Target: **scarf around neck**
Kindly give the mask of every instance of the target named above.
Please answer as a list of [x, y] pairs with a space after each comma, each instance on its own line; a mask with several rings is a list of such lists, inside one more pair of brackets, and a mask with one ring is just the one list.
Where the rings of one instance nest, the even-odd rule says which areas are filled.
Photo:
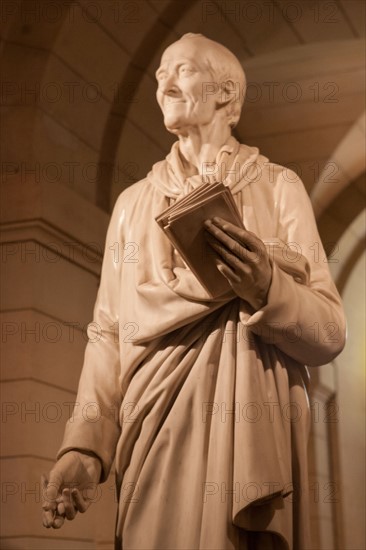
[[220, 149], [214, 162], [204, 163], [200, 173], [188, 177], [184, 167], [179, 147], [179, 141], [175, 142], [165, 160], [155, 163], [147, 176], [148, 180], [166, 196], [175, 200], [187, 194], [197, 187], [205, 183], [223, 182], [235, 194], [242, 190], [245, 185], [251, 181], [255, 176], [257, 168], [256, 163], [259, 156], [258, 148], [241, 144], [232, 135]]

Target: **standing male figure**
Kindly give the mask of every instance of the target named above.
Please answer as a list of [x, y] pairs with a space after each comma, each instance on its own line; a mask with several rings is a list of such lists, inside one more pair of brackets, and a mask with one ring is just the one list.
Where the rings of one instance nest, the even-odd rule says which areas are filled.
[[[108, 231], [101, 283], [93, 317], [103, 337], [88, 344], [77, 399], [78, 406], [67, 426], [57, 463], [48, 477], [55, 496], [44, 503], [44, 525], [57, 528], [90, 505], [86, 487], [106, 479], [115, 456], [119, 504], [116, 537], [116, 549], [184, 550], [283, 549], [308, 548], [307, 485], [306, 449], [309, 427], [306, 365], [314, 366], [330, 362], [344, 347], [345, 324], [339, 296], [330, 277], [324, 255], [317, 263], [312, 256], [312, 245], [320, 242], [308, 196], [296, 175], [268, 161], [256, 148], [241, 145], [230, 135], [239, 118], [245, 87], [245, 76], [238, 60], [225, 47], [200, 35], [187, 34], [165, 50], [157, 74], [157, 96], [167, 130], [179, 136], [166, 159], [154, 165], [147, 177], [124, 191], [117, 200]], [[218, 277], [226, 277], [232, 288], [223, 295], [212, 297], [204, 290], [154, 220], [169, 205], [199, 185], [217, 178], [230, 188], [243, 218], [245, 230], [216, 217], [206, 223], [208, 241], [217, 254]], [[138, 263], [115, 261], [115, 242], [121, 247], [132, 242], [138, 245]], [[92, 403], [97, 407], [95, 423], [82, 416], [83, 406]], [[119, 339], [114, 338], [116, 322], [119, 327]], [[314, 322], [320, 331], [314, 334]]]

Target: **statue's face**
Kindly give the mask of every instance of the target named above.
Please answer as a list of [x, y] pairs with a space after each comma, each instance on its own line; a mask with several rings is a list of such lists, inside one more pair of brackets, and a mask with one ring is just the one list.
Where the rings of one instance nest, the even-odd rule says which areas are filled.
[[213, 78], [207, 63], [207, 56], [202, 50], [202, 43], [187, 39], [175, 43], [166, 49], [161, 60], [161, 64], [156, 73], [158, 83], [157, 100], [164, 115], [164, 122], [167, 129], [172, 132], [178, 134], [186, 128], [194, 126], [199, 127], [207, 124], [212, 121], [218, 104], [218, 94], [212, 92], [216, 88], [213, 84]]

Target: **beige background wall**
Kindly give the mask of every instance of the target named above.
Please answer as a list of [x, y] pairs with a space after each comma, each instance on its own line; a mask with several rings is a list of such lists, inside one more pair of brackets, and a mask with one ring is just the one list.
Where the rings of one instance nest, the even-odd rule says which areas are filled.
[[314, 414], [310, 447], [313, 549], [362, 550], [366, 545], [363, 528], [364, 496], [364, 276], [365, 192], [364, 119], [365, 65], [364, 52], [365, 4], [362, 0], [194, 1], [172, 0], [3, 0], [1, 11], [2, 115], [1, 201], [2, 205], [2, 461], [2, 548], [104, 548], [112, 548], [115, 503], [112, 477], [102, 488], [91, 511], [59, 532], [47, 531], [40, 524], [40, 473], [51, 468], [76, 391], [85, 343], [85, 325], [90, 321], [97, 287], [105, 235], [111, 209], [120, 191], [146, 174], [152, 164], [166, 155], [173, 140], [165, 130], [155, 101], [155, 73], [163, 48], [186, 32], [200, 32], [225, 44], [241, 59], [249, 82], [246, 105], [235, 135], [240, 141], [257, 146], [272, 160], [294, 168], [302, 178], [315, 206], [321, 236], [330, 256], [330, 266], [343, 297], [348, 318], [349, 338], [346, 349], [334, 363], [313, 372], [312, 398]]

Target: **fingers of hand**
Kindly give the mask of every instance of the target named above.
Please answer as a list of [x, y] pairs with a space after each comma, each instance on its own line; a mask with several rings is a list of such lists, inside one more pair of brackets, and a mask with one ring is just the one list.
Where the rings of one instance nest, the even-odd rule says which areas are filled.
[[41, 476], [41, 481], [43, 498], [44, 500], [43, 504], [45, 510], [46, 508], [56, 510], [57, 500], [61, 495], [60, 488], [62, 484], [62, 479], [53, 469], [50, 473], [49, 479], [44, 475]]
[[55, 529], [57, 529], [61, 528], [64, 523], [65, 519], [65, 517], [64, 516], [56, 515], [54, 519], [52, 527]]
[[[55, 503], [52, 509], [50, 509], [48, 504], [43, 506], [44, 511], [43, 512], [43, 525], [47, 528], [54, 528], [58, 529], [63, 525], [65, 517], [65, 508], [63, 502], [58, 502], [60, 503]], [[47, 510], [46, 507], [47, 506]]]
[[73, 519], [78, 511], [84, 513], [88, 509], [90, 505], [90, 499], [85, 499], [79, 489], [75, 488], [71, 489], [65, 488], [62, 493], [63, 501], [64, 502], [60, 503], [57, 510], [60, 515], [65, 515], [68, 520]]
[[263, 242], [254, 234], [229, 222], [224, 221], [221, 218], [215, 217], [212, 221], [208, 220], [205, 224], [206, 229], [232, 251], [240, 258], [248, 262], [258, 262], [266, 251]]
[[54, 482], [49, 481], [45, 475], [42, 475], [41, 482], [44, 498], [42, 505], [43, 512], [42, 516], [43, 524], [46, 528], [52, 527], [56, 529], [60, 528], [63, 524], [66, 518], [70, 520], [74, 519], [78, 511], [83, 513], [90, 507], [90, 500], [84, 498], [82, 494], [78, 489], [66, 487], [62, 489], [62, 495], [59, 490], [59, 485]]
[[76, 488], [72, 490], [72, 496], [77, 510], [81, 513], [83, 513], [89, 508], [90, 504], [90, 500], [84, 499], [80, 491]]
[[211, 246], [213, 246], [218, 252], [218, 248], [221, 244], [221, 248], [225, 247], [225, 249], [229, 250], [238, 257], [243, 258], [244, 254], [244, 250], [238, 241], [229, 236], [221, 227], [219, 227], [208, 221], [209, 222], [205, 222], [205, 226], [209, 233], [208, 236], [208, 241]]
[[[42, 504], [42, 508], [45, 510], [49, 510], [53, 508], [54, 509], [56, 505], [55, 503], [56, 501], [56, 491], [54, 490], [49, 491], [49, 482], [45, 474], [41, 474], [41, 482], [42, 494], [44, 499]], [[53, 493], [52, 495], [49, 493]]]
[[241, 281], [240, 277], [227, 265], [217, 260], [216, 264], [218, 269], [222, 274], [229, 282], [232, 286], [239, 284]]
[[63, 498], [61, 495], [57, 500], [57, 507], [55, 513], [52, 526], [55, 530], [61, 528], [64, 523], [65, 519], [65, 507], [63, 502]]
[[[242, 258], [246, 251], [241, 247], [237, 241], [235, 241], [229, 237], [225, 237], [219, 240], [218, 239], [211, 237], [211, 232], [207, 240], [209, 244], [217, 253], [222, 261], [217, 261], [217, 267], [230, 281], [237, 284], [240, 283], [242, 277], [247, 275], [249, 273], [250, 269], [247, 263]], [[220, 234], [225, 235], [220, 229], [213, 228], [215, 238], [220, 231]], [[223, 270], [220, 266], [230, 267], [230, 270], [227, 269]], [[242, 253], [238, 255], [239, 249], [242, 249]]]
[[62, 494], [62, 496], [57, 499], [57, 504], [55, 509], [44, 512], [43, 517], [43, 523], [45, 527], [57, 529], [61, 528], [64, 523], [66, 517], [71, 520], [76, 516], [77, 510], [75, 507], [69, 494], [70, 490], [69, 489], [65, 489]]
[[44, 527], [48, 528], [52, 527], [55, 515], [55, 512], [51, 510], [44, 510], [42, 514], [42, 522], [44, 526]]
[[77, 511], [71, 494], [71, 490], [68, 488], [64, 488], [62, 492], [64, 511], [65, 515], [68, 520], [71, 520], [75, 518]]
[[217, 263], [218, 269], [220, 265], [231, 266], [232, 270], [238, 272], [243, 270], [244, 265], [241, 259], [233, 253], [227, 248], [218, 242], [214, 240], [208, 240], [210, 245], [217, 253], [220, 257], [222, 261]]
[[65, 517], [65, 505], [61, 497], [60, 501], [58, 502], [56, 511], [57, 515]]
[[44, 499], [42, 503], [42, 507], [43, 511], [42, 516], [42, 520], [43, 524], [46, 528], [50, 528], [53, 524], [54, 519], [56, 511], [57, 504], [55, 498], [49, 498], [47, 491], [48, 487], [48, 480], [44, 473], [41, 477], [41, 484], [43, 497]]

